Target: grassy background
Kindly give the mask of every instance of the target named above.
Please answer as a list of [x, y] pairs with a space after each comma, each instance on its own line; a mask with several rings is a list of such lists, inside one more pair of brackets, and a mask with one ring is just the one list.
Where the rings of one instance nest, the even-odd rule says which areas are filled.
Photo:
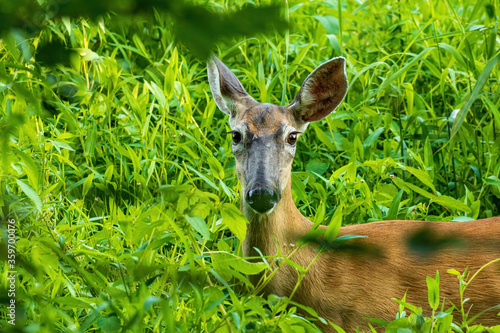
[[[174, 29], [192, 33], [183, 22], [158, 12], [119, 19], [119, 14], [106, 14], [96, 18], [52, 18], [40, 30], [6, 29], [0, 41], [0, 211], [3, 221], [15, 218], [17, 229], [17, 329], [32, 332], [43, 331], [155, 331], [315, 331], [310, 321], [296, 315], [295, 305], [285, 298], [255, 296], [245, 275], [270, 268], [242, 261], [240, 245], [245, 233], [245, 219], [239, 212], [239, 187], [235, 172], [226, 116], [216, 108], [208, 86], [205, 62], [190, 42], [178, 43], [183, 38]], [[344, 224], [390, 219], [461, 221], [500, 215], [500, 65], [498, 24], [500, 7], [498, 0], [476, 1], [356, 1], [342, 1], [291, 1], [279, 7], [290, 28], [252, 37], [232, 37], [220, 40], [213, 51], [233, 70], [249, 93], [261, 102], [285, 104], [292, 100], [305, 77], [319, 64], [335, 56], [345, 55], [350, 88], [344, 104], [326, 120], [311, 124], [299, 141], [292, 174], [294, 199], [301, 212], [311, 220], [328, 222], [339, 208]], [[1, 301], [7, 305], [7, 230], [2, 223]], [[210, 12], [233, 12], [245, 6], [243, 1], [199, 1]], [[0, 327], [11, 330], [2, 305]], [[259, 6], [270, 2], [256, 1]]]

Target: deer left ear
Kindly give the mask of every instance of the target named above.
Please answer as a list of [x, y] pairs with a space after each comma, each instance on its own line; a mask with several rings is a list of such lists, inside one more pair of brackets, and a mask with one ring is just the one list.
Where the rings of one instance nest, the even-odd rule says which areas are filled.
[[209, 61], [207, 67], [208, 77], [211, 90], [215, 101], [218, 107], [225, 113], [233, 117], [235, 116], [239, 109], [250, 103], [255, 103], [254, 99], [248, 95], [240, 82], [227, 66], [220, 61], [217, 57], [212, 56]]
[[297, 120], [304, 122], [311, 122], [320, 120], [324, 118], [337, 108], [344, 98], [348, 88], [348, 83], [345, 68], [345, 58], [341, 57], [337, 57], [330, 60], [317, 67], [304, 81], [296, 97], [288, 107], [294, 115]]

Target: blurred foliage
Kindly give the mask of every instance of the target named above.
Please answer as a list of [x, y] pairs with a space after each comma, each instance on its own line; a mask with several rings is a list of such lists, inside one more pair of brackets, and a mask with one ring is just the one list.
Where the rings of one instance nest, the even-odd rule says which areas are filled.
[[[306, 1], [291, 1], [283, 7], [273, 7], [271, 1], [257, 1], [250, 7], [243, 1], [155, 2], [39, 1], [0, 2], [0, 215], [16, 221], [17, 253], [16, 327], [28, 331], [182, 331], [315, 331], [316, 314], [309, 308], [310, 320], [296, 315], [298, 305], [286, 298], [255, 296], [246, 275], [272, 269], [265, 263], [251, 263], [240, 257], [240, 246], [246, 230], [245, 219], [239, 211], [239, 189], [225, 115], [217, 109], [209, 90], [204, 62], [196, 57], [212, 49], [233, 70], [251, 95], [261, 102], [286, 103], [293, 99], [305, 77], [320, 63], [340, 54], [346, 57], [350, 89], [343, 105], [324, 121], [311, 124], [299, 141], [292, 174], [294, 199], [301, 212], [310, 219], [328, 224], [335, 212], [345, 224], [387, 219], [415, 219], [461, 221], [500, 215], [500, 111], [498, 2], [492, 1]], [[2, 304], [6, 303], [8, 265], [2, 260], [0, 294]], [[278, 10], [289, 24], [288, 31], [269, 31]], [[2, 223], [0, 255], [5, 261], [7, 232]], [[7, 318], [2, 305], [0, 324], [5, 331]], [[267, 34], [249, 37], [260, 30]]]
[[[234, 11], [221, 11], [220, 7], [210, 12], [205, 6], [182, 0], [132, 0], [128, 1], [114, 0], [110, 1], [94, 0], [21, 0], [16, 2], [8, 1], [0, 2], [0, 36], [13, 29], [17, 29], [34, 36], [51, 21], [66, 17], [71, 18], [79, 18], [84, 17], [94, 21], [102, 17], [108, 17], [111, 12], [114, 19], [108, 21], [112, 25], [120, 24], [126, 25], [133, 20], [147, 20], [154, 19], [154, 14], [158, 13], [163, 16], [168, 16], [175, 23], [174, 28], [177, 39], [186, 44], [196, 56], [206, 59], [209, 53], [217, 42], [224, 38], [230, 38], [238, 36], [247, 36], [264, 32], [270, 32], [274, 29], [283, 30], [286, 26], [286, 22], [280, 13], [281, 9], [275, 5], [241, 7]], [[40, 53], [49, 55], [51, 46], [39, 49]], [[155, 34], [162, 35], [162, 27], [157, 26]], [[49, 62], [64, 62], [65, 59], [56, 59]], [[63, 49], [59, 48], [57, 57], [61, 57]], [[55, 45], [60, 47], [61, 40], [56, 40]]]

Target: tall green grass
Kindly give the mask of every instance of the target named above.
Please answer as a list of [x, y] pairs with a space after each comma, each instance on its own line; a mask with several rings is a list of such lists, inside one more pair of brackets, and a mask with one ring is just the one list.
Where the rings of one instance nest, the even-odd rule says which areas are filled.
[[[157, 12], [151, 16], [117, 23], [114, 13], [99, 19], [55, 19], [33, 36], [22, 30], [12, 30], [0, 39], [0, 210], [3, 220], [16, 219], [17, 305], [16, 328], [9, 325], [2, 306], [1, 330], [46, 331], [146, 331], [163, 332], [316, 331], [314, 311], [309, 320], [295, 314], [299, 305], [285, 298], [257, 296], [245, 275], [271, 268], [242, 260], [240, 246], [245, 234], [245, 219], [239, 211], [239, 190], [225, 115], [217, 109], [209, 90], [204, 60], [194, 57], [192, 50], [175, 41], [173, 22]], [[350, 88], [345, 101], [335, 114], [311, 126], [298, 142], [292, 177], [294, 200], [307, 218], [327, 224], [336, 210], [340, 208], [344, 224], [390, 219], [461, 221], [500, 215], [500, 83], [498, 16], [500, 9], [499, 1], [351, 1], [291, 1], [282, 7], [290, 26], [287, 32], [223, 40], [214, 51], [236, 74], [250, 94], [260, 102], [287, 103], [293, 99], [306, 75], [322, 62], [339, 55], [346, 56]], [[202, 1], [212, 11], [233, 11], [245, 6], [245, 1]], [[6, 304], [8, 266], [5, 260], [0, 269], [2, 303]], [[68, 49], [71, 56], [58, 61], [56, 53]], [[459, 317], [453, 329], [467, 330]], [[7, 242], [7, 228], [2, 224], [3, 245]], [[6, 260], [7, 248], [2, 245], [2, 258]]]

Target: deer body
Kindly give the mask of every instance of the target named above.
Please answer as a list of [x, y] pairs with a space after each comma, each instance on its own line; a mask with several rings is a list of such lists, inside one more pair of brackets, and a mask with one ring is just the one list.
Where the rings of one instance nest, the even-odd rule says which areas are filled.
[[[462, 272], [467, 268], [472, 274], [489, 261], [500, 258], [500, 217], [461, 223], [406, 221], [385, 221], [342, 227], [338, 235], [358, 235], [367, 237], [347, 241], [345, 248], [332, 249], [322, 253], [312, 265], [292, 297], [294, 301], [313, 308], [322, 317], [350, 332], [369, 329], [365, 318], [381, 318], [389, 321], [394, 319], [399, 305], [391, 298], [402, 299], [405, 293], [409, 304], [429, 309], [426, 278], [440, 272], [440, 295], [460, 307], [458, 279], [446, 271], [452, 268]], [[306, 129], [308, 122], [322, 119], [335, 109], [343, 99], [347, 90], [344, 58], [335, 58], [320, 66], [307, 77], [294, 101], [286, 107], [259, 103], [249, 96], [231, 71], [214, 56], [208, 66], [209, 81], [216, 102], [220, 109], [229, 115], [233, 136], [233, 153], [236, 159], [236, 171], [242, 187], [242, 210], [249, 222], [246, 238], [243, 243], [244, 257], [259, 257], [257, 249], [272, 261], [277, 254], [286, 255], [292, 252], [299, 239], [311, 230], [312, 223], [300, 214], [293, 201], [291, 190], [291, 169], [297, 136]], [[483, 270], [466, 290], [465, 297], [470, 297], [471, 315], [500, 304], [500, 264], [496, 263]], [[263, 292], [290, 297], [298, 281], [298, 273], [292, 266], [281, 264]], [[317, 244], [309, 244], [296, 251], [289, 259], [306, 268], [317, 256]], [[481, 316], [479, 322], [488, 325], [500, 324], [500, 318], [495, 310]], [[436, 248], [431, 253], [426, 253], [425, 248], [429, 243]], [[261, 277], [249, 276], [255, 285]], [[335, 332], [332, 326], [324, 326], [326, 332]], [[423, 252], [417, 249], [424, 244]]]

